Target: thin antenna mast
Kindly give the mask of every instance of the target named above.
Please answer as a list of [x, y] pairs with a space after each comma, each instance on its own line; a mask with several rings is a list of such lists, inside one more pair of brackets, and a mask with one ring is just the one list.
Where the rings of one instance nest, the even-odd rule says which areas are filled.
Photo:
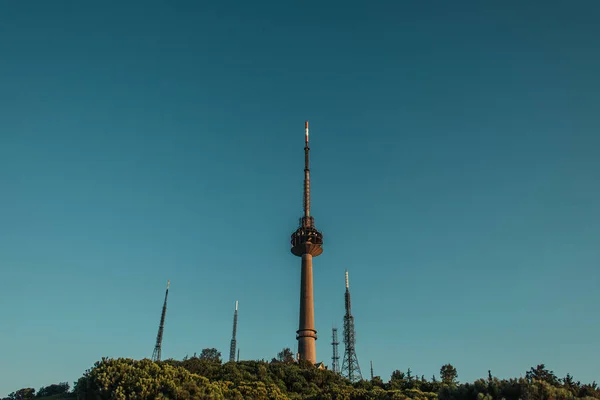
[[337, 328], [332, 328], [332, 343], [331, 343], [333, 348], [332, 363], [332, 371], [335, 373], [340, 373], [339, 362], [339, 354], [338, 349], [339, 343], [337, 335]]
[[161, 353], [162, 341], [164, 326], [165, 319], [167, 307], [167, 301], [170, 283], [170, 279], [167, 284], [164, 302], [162, 310], [160, 323], [158, 332], [155, 346], [152, 357], [152, 361], [161, 361]]
[[231, 362], [235, 362], [236, 344], [237, 324], [238, 312], [238, 302], [236, 299], [235, 306], [234, 317], [233, 322], [233, 326], [232, 337], [230, 345], [230, 354], [229, 361]]
[[304, 196], [303, 198], [304, 202], [303, 206], [304, 210], [304, 216], [309, 218], [310, 214], [310, 177], [309, 154], [310, 149], [309, 146], [309, 130], [308, 121], [305, 121], [305, 166], [304, 173], [305, 171], [304, 188]]

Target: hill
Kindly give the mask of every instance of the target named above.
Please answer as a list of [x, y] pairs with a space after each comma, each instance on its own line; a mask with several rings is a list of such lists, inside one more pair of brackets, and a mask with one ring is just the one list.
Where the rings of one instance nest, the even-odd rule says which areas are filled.
[[414, 376], [410, 369], [406, 372], [395, 370], [389, 381], [385, 382], [379, 377], [353, 383], [332, 371], [317, 368], [307, 363], [296, 363], [288, 358], [274, 359], [270, 362], [262, 361], [221, 362], [219, 353], [215, 351], [204, 352], [200, 357], [154, 362], [150, 360], [116, 359], [105, 358], [99, 361], [76, 382], [73, 392], [64, 391], [64, 384], [60, 384], [63, 391], [49, 396], [38, 396], [48, 393], [46, 389], [57, 385], [40, 389], [37, 396], [33, 389], [21, 389], [2, 400], [42, 399], [46, 400], [77, 399], [87, 400], [132, 399], [248, 399], [281, 400], [285, 399], [352, 400], [372, 399], [393, 400], [413, 399], [418, 400], [490, 400], [495, 399], [518, 400], [543, 400], [600, 399], [600, 391], [595, 383], [582, 384], [569, 375], [560, 379], [542, 364], [526, 372], [525, 378], [501, 380], [488, 373], [487, 379], [479, 379], [472, 383], [459, 383], [456, 369], [449, 364], [440, 368], [440, 379]]

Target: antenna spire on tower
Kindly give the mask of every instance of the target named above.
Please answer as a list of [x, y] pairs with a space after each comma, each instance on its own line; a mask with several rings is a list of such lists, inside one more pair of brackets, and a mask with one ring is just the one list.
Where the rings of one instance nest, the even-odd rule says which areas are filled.
[[305, 141], [308, 145], [309, 139], [309, 125], [308, 121], [305, 121]]
[[159, 328], [158, 332], [155, 346], [152, 357], [152, 361], [161, 361], [161, 353], [162, 341], [167, 305], [168, 294], [170, 285], [170, 280], [168, 280], [167, 285], [164, 302], [162, 310]]
[[348, 272], [346, 269], [345, 274], [345, 286], [348, 291], [349, 288], [349, 283]]
[[310, 177], [309, 154], [310, 150], [309, 145], [309, 132], [308, 121], [305, 121], [305, 166], [304, 173], [305, 171], [304, 186], [304, 216], [309, 218], [310, 214]]

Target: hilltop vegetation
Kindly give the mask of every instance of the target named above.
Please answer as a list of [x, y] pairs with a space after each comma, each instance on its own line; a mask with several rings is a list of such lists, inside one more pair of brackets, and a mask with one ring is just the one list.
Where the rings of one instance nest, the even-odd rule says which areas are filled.
[[526, 372], [525, 378], [502, 380], [495, 378], [489, 371], [487, 379], [479, 379], [472, 383], [459, 383], [456, 369], [448, 364], [440, 368], [440, 379], [415, 376], [409, 368], [407, 372], [395, 370], [387, 383], [379, 377], [352, 383], [332, 371], [318, 369], [308, 363], [296, 363], [288, 357], [291, 352], [282, 351], [273, 361], [247, 361], [222, 363], [219, 353], [213, 349], [205, 349], [199, 357], [154, 362], [150, 360], [114, 359], [101, 359], [77, 381], [73, 392], [69, 392], [68, 384], [53, 385], [39, 390], [36, 396], [34, 389], [21, 389], [2, 400], [49, 399], [80, 399], [84, 400], [135, 399], [251, 399], [266, 400], [301, 399], [360, 400], [364, 399], [401, 400], [405, 399], [426, 400], [490, 400], [495, 399], [518, 400], [533, 400], [600, 399], [600, 391], [595, 382], [591, 384], [582, 384], [569, 375], [560, 379], [542, 364]]

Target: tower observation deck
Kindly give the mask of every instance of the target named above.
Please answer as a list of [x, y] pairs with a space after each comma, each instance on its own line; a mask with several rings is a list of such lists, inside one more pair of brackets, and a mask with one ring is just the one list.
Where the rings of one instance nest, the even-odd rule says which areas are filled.
[[305, 155], [304, 182], [303, 204], [304, 214], [300, 219], [298, 229], [291, 236], [291, 252], [296, 256], [301, 257], [301, 279], [299, 329], [297, 330], [298, 350], [299, 360], [305, 360], [316, 364], [316, 347], [317, 333], [314, 323], [314, 308], [313, 285], [312, 258], [322, 254], [323, 235], [315, 228], [314, 219], [310, 214], [310, 195], [309, 132], [308, 121], [305, 121], [305, 145], [304, 149]]

